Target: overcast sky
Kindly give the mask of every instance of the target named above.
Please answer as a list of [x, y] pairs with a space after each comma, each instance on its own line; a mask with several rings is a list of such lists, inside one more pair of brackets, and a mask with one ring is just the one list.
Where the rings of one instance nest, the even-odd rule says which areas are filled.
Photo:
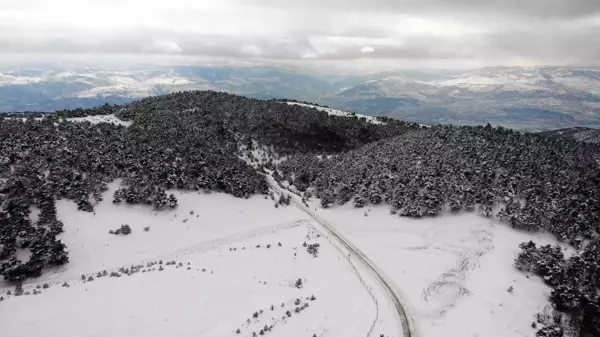
[[375, 66], [386, 64], [397, 67], [414, 66], [456, 67], [464, 65], [529, 65], [583, 63], [594, 64], [600, 60], [600, 0], [284, 0], [49, 0], [0, 0], [0, 57], [27, 55], [42, 59], [52, 56], [69, 54], [105, 57], [128, 54], [143, 59], [151, 55], [174, 59], [178, 57], [245, 61], [311, 64], [322, 62], [342, 67], [357, 64]]

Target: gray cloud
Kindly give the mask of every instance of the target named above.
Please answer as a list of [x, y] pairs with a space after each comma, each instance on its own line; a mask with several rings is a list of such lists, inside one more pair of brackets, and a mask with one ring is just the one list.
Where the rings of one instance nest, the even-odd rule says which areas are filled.
[[9, 6], [0, 5], [0, 55], [9, 53], [46, 54], [149, 55], [226, 58], [246, 60], [299, 61], [305, 62], [355, 60], [419, 61], [444, 63], [459, 60], [489, 64], [503, 64], [525, 59], [529, 63], [557, 63], [594, 61], [600, 59], [600, 45], [594, 42], [600, 40], [600, 1], [596, 0], [364, 0], [306, 0], [302, 1], [256, 0], [224, 0], [218, 4], [205, 4], [184, 0], [172, 0], [168, 3], [151, 0], [128, 0], [103, 2], [92, 0], [55, 0], [64, 3], [63, 7], [40, 0], [22, 0]]
[[557, 18], [585, 17], [600, 13], [600, 1], [594, 0], [371, 0], [367, 1], [361, 0], [310, 0], [290, 2], [284, 2], [277, 0], [248, 0], [250, 2], [258, 5], [279, 8], [286, 8], [293, 7], [299, 9], [332, 10], [350, 10], [374, 12], [380, 12], [385, 11], [389, 12], [427, 14], [435, 13], [440, 14], [452, 12], [465, 13], [474, 13], [486, 15], [509, 14], [519, 16], [527, 16]]

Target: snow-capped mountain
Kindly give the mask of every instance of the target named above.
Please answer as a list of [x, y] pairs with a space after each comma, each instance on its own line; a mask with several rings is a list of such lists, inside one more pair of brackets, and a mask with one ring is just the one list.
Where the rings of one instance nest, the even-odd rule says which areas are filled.
[[59, 109], [96, 106], [106, 103], [122, 103], [145, 97], [186, 90], [214, 90], [231, 92], [257, 98], [273, 98], [290, 97], [308, 100], [331, 91], [333, 86], [326, 80], [276, 68], [260, 67], [237, 67], [239, 68], [178, 66], [176, 67], [161, 67], [124, 70], [86, 68], [80, 69], [21, 69], [0, 71], [0, 112], [21, 111], [51, 111]]
[[548, 136], [566, 138], [573, 139], [582, 142], [597, 144], [600, 144], [600, 129], [589, 128], [583, 127], [575, 127], [571, 128], [567, 128], [547, 131], [540, 132], [540, 134]]
[[539, 130], [579, 126], [595, 127], [600, 125], [600, 69], [565, 67], [520, 68], [487, 68], [465, 71], [407, 71], [392, 73], [382, 73], [365, 76], [328, 76], [303, 73], [293, 70], [274, 67], [257, 67], [177, 66], [123, 70], [87, 68], [79, 69], [16, 69], [0, 71], [0, 112], [33, 110], [48, 111], [67, 108], [96, 106], [106, 103], [123, 103], [143, 97], [185, 90], [213, 90], [230, 92], [256, 98], [284, 98], [315, 102], [336, 109], [371, 115], [386, 115], [421, 123], [484, 124], [488, 123], [522, 129]]
[[358, 110], [364, 113], [388, 115], [426, 123], [480, 124], [489, 123], [531, 129], [553, 128], [580, 125], [600, 125], [600, 71], [596, 69], [574, 68], [486, 68], [479, 70], [464, 72], [416, 73], [389, 74], [377, 79], [370, 79], [346, 88], [337, 93], [321, 98], [324, 103], [349, 110]]

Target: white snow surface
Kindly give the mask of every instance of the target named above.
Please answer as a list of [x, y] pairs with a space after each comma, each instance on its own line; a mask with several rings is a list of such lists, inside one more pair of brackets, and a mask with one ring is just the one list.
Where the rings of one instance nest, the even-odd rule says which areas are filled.
[[79, 122], [83, 122], [87, 121], [93, 124], [106, 123], [117, 125], [122, 125], [128, 127], [133, 123], [130, 121], [124, 121], [118, 118], [113, 114], [109, 114], [107, 115], [96, 115], [83, 117], [79, 117], [67, 118], [68, 121]]
[[[365, 253], [395, 284], [402, 292], [410, 303], [404, 303], [415, 320], [420, 337], [466, 336], [507, 337], [535, 336], [536, 330], [531, 327], [536, 315], [549, 305], [548, 297], [550, 290], [539, 277], [519, 272], [512, 263], [520, 251], [518, 245], [522, 242], [532, 240], [538, 244], [557, 244], [556, 239], [546, 234], [522, 232], [512, 229], [508, 226], [474, 214], [448, 215], [436, 218], [411, 219], [390, 215], [388, 206], [381, 206], [358, 209], [347, 206], [339, 206], [328, 209], [318, 208], [316, 201], [311, 201], [312, 208], [317, 210], [319, 216], [335, 226], [342, 234]], [[514, 287], [513, 293], [507, 292], [510, 286]], [[568, 255], [568, 247], [563, 247]]]
[[323, 107], [315, 105], [308, 104], [295, 102], [286, 102], [287, 104], [292, 105], [297, 105], [316, 109], [325, 112], [330, 115], [340, 116], [347, 117], [351, 117], [355, 116], [359, 118], [365, 118], [369, 123], [376, 124], [384, 124], [375, 117], [361, 114], [356, 114], [340, 110]]
[[[20, 296], [6, 295], [15, 288], [0, 282], [0, 325], [4, 334], [11, 337], [48, 336], [238, 336], [251, 336], [266, 325], [274, 327], [266, 334], [275, 336], [397, 336], [398, 327], [393, 306], [378, 282], [358, 264], [304, 212], [293, 206], [275, 208], [273, 200], [257, 196], [244, 200], [220, 193], [174, 192], [180, 201], [177, 210], [155, 212], [145, 206], [113, 205], [111, 196], [119, 184], [113, 183], [94, 213], [79, 212], [72, 201], [57, 201], [58, 214], [66, 228], [60, 239], [68, 246], [70, 262], [63, 267], [46, 272], [41, 278], [28, 281], [23, 287], [26, 292], [41, 291], [38, 295]], [[387, 207], [381, 206], [358, 209], [343, 205], [322, 210], [315, 199], [309, 203], [319, 216], [331, 224], [374, 262], [403, 294], [403, 304], [415, 321], [419, 337], [468, 336], [505, 337], [536, 336], [531, 324], [548, 304], [549, 289], [538, 277], [520, 272], [512, 265], [520, 242], [532, 240], [539, 244], [555, 244], [557, 240], [547, 235], [516, 231], [507, 226], [473, 214], [448, 215], [436, 218], [410, 219], [390, 215]], [[105, 269], [108, 273], [139, 265], [138, 273], [122, 277], [96, 276]], [[122, 223], [131, 226], [132, 234], [125, 236], [109, 235], [108, 230], [118, 228]], [[303, 242], [320, 244], [318, 257], [311, 256], [303, 246]], [[175, 261], [175, 265], [151, 264], [160, 261]], [[302, 288], [293, 286], [297, 279], [302, 279]], [[293, 309], [310, 304], [297, 314]], [[45, 282], [50, 288], [38, 289]], [[60, 287], [67, 281], [70, 287]]]
[[[0, 295], [6, 299], [0, 303], [0, 324], [4, 335], [14, 337], [47, 336], [51, 337], [92, 336], [236, 336], [236, 330], [240, 328], [240, 336], [249, 336], [267, 326], [273, 326], [268, 336], [358, 336], [390, 334], [396, 331], [395, 322], [378, 301], [379, 294], [370, 280], [363, 279], [343, 251], [322, 236], [303, 212], [292, 206], [275, 208], [274, 201], [258, 196], [245, 200], [218, 193], [207, 194], [175, 192], [180, 202], [177, 210], [154, 212], [143, 206], [112, 205], [110, 196], [117, 187], [116, 182], [105, 195], [105, 200], [96, 206], [95, 214], [77, 211], [74, 202], [63, 200], [57, 202], [58, 215], [65, 225], [65, 233], [60, 236], [69, 249], [69, 263], [25, 284], [24, 291], [32, 293], [39, 290], [41, 294], [22, 296], [6, 295], [15, 288], [0, 282]], [[127, 276], [121, 271], [121, 277], [98, 276], [104, 269], [109, 273], [132, 266], [141, 266], [137, 273]], [[122, 224], [131, 225], [132, 233], [126, 236], [109, 235], [108, 230], [117, 228]], [[318, 257], [313, 257], [303, 246], [303, 242], [320, 244]], [[94, 277], [94, 281], [83, 281], [81, 275]], [[302, 279], [302, 288], [294, 287], [297, 279]], [[309, 304], [299, 314], [293, 309]], [[51, 286], [47, 289], [40, 288], [45, 282]], [[166, 261], [175, 261], [176, 265], [166, 265]], [[148, 265], [163, 259], [163, 264]], [[66, 281], [70, 287], [60, 287]]]

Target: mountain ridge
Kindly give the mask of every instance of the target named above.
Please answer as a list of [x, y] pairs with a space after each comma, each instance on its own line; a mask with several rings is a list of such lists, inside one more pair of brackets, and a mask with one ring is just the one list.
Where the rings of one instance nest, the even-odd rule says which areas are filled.
[[123, 70], [92, 68], [71, 69], [51, 68], [6, 70], [0, 73], [0, 111], [49, 111], [101, 105], [106, 102], [121, 104], [145, 97], [189, 90], [209, 90], [222, 91], [260, 99], [283, 98], [313, 102], [336, 109], [370, 115], [385, 115], [425, 124], [457, 124], [466, 125], [491, 124], [534, 131], [579, 126], [600, 127], [600, 70], [586, 67], [491, 68], [463, 71], [401, 71], [375, 74], [331, 77], [275, 67], [248, 67], [172, 66]]

